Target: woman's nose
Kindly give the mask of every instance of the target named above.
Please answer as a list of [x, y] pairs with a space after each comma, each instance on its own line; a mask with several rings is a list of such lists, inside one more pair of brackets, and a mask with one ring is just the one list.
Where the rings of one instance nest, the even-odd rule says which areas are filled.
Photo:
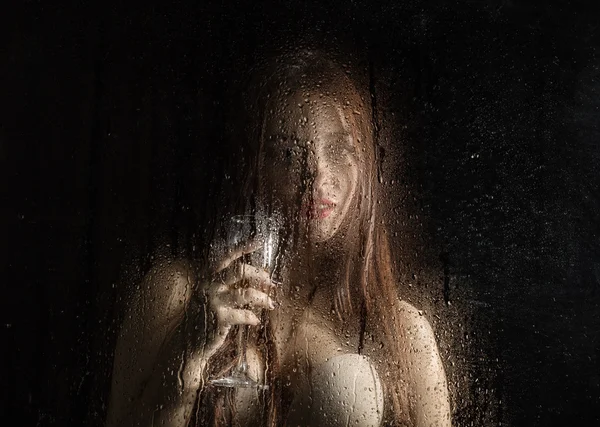
[[309, 170], [310, 178], [312, 181], [314, 190], [321, 188], [327, 184], [329, 173], [328, 174], [329, 167], [327, 163], [323, 158], [318, 156], [314, 156], [309, 163]]

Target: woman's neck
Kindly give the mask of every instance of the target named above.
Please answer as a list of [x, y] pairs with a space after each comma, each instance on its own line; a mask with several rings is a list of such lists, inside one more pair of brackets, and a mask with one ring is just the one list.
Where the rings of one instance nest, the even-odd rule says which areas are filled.
[[337, 290], [341, 283], [346, 280], [350, 247], [346, 244], [342, 244], [333, 238], [331, 241], [310, 244], [305, 246], [305, 250], [290, 256], [290, 267], [286, 275], [288, 279], [284, 285], [284, 291], [295, 303], [302, 307], [315, 306], [331, 305]]

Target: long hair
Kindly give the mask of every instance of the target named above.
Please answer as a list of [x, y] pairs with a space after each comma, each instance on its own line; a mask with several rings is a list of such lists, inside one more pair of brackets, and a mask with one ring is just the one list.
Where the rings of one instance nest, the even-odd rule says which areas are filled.
[[[229, 181], [222, 204], [230, 207], [228, 213], [245, 211], [256, 208], [256, 201], [246, 195], [255, 195], [260, 184], [260, 170], [259, 163], [264, 117], [273, 91], [320, 90], [333, 99], [350, 125], [353, 139], [360, 142], [364, 148], [357, 190], [355, 210], [359, 215], [350, 215], [348, 226], [355, 236], [341, 262], [342, 279], [336, 286], [333, 308], [341, 325], [351, 325], [359, 331], [356, 352], [367, 355], [376, 366], [382, 380], [385, 395], [384, 425], [411, 425], [410, 403], [407, 384], [407, 369], [398, 338], [404, 331], [395, 312], [398, 308], [397, 276], [394, 271], [388, 238], [379, 213], [377, 168], [378, 160], [370, 98], [356, 82], [361, 80], [360, 73], [348, 63], [342, 67], [320, 52], [304, 51], [282, 56], [254, 70], [252, 81], [247, 84], [242, 103], [246, 108], [246, 114], [237, 117], [238, 125], [230, 127], [229, 139], [238, 143], [228, 148], [230, 159], [228, 171]], [[269, 367], [266, 376], [272, 387], [262, 395], [264, 425], [272, 426], [284, 424], [286, 406], [278, 380], [279, 366], [277, 350], [273, 343], [273, 329], [267, 321], [256, 336]], [[197, 405], [203, 425], [220, 425], [229, 423], [234, 412], [232, 395], [222, 391], [204, 390]], [[227, 360], [231, 360], [233, 346], [226, 345], [211, 363], [209, 375], [225, 369]]]

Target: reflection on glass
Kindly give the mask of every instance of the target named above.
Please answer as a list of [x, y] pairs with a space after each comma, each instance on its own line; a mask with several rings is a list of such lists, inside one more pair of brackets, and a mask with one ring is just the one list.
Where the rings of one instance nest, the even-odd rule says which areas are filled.
[[[402, 299], [378, 202], [383, 197], [377, 183], [377, 162], [370, 107], [348, 72], [320, 54], [308, 52], [277, 60], [252, 95], [251, 116], [255, 124], [243, 149], [243, 159], [249, 170], [240, 168], [245, 213], [281, 217], [278, 286], [267, 271], [244, 262], [257, 249], [250, 240], [239, 245], [214, 242], [212, 254], [200, 271], [192, 267], [196, 261], [179, 261], [155, 267], [145, 279], [124, 323], [116, 353], [108, 425], [232, 425], [256, 425], [373, 426], [382, 425], [447, 426], [451, 425], [447, 383], [432, 329], [424, 314]], [[252, 325], [246, 344], [248, 376], [268, 388], [217, 388], [209, 380], [229, 371], [236, 362], [235, 330], [244, 325]]]

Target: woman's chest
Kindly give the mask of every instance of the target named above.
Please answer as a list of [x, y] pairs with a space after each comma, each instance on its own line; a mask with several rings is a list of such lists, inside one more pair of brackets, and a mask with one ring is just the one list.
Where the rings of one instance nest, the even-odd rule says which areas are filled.
[[[276, 361], [266, 361], [263, 355], [265, 351], [249, 344], [247, 356], [248, 366], [250, 375], [266, 385], [271, 386], [265, 378], [269, 377], [277, 379], [284, 401], [291, 402], [299, 391], [305, 389], [314, 368], [321, 365], [333, 357], [340, 355], [354, 352], [347, 343], [344, 334], [340, 334], [339, 328], [334, 327], [336, 323], [317, 314], [309, 310], [286, 317], [281, 316], [271, 319], [273, 331], [273, 342], [277, 351]], [[260, 412], [258, 394], [256, 390], [246, 389], [238, 389], [236, 393], [237, 418], [241, 425], [253, 424]], [[271, 369], [270, 376], [265, 372]]]

